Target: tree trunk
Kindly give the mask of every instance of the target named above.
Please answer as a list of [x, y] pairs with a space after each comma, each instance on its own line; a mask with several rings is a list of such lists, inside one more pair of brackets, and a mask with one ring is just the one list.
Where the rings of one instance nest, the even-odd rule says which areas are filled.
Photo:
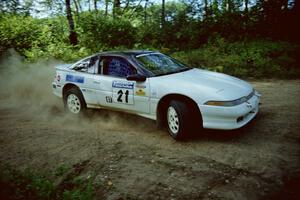
[[70, 2], [70, 0], [65, 0], [66, 6], [67, 18], [69, 26], [69, 32], [70, 30], [69, 36], [70, 44], [75, 45], [73, 46], [77, 45], [78, 41], [77, 38], [77, 34], [75, 30], [74, 21], [72, 15], [71, 7]]
[[204, 10], [205, 14], [204, 15], [206, 19], [208, 16], [208, 0], [204, 0]]
[[[127, 9], [129, 7], [130, 1], [128, 0], [126, 0], [126, 4], [124, 9]], [[146, 0], [146, 1], [147, 1], [148, 0]]]
[[97, 7], [97, 0], [94, 0], [94, 8], [97, 15], [98, 10]]
[[248, 24], [249, 10], [248, 11], [249, 0], [245, 0], [245, 7], [244, 12], [245, 20], [246, 26]]
[[114, 0], [113, 11], [113, 16], [115, 19], [115, 16], [119, 14], [120, 10], [120, 3], [121, 5], [120, 0]]
[[78, 4], [76, 0], [74, 0], [75, 7], [76, 11], [77, 20], [80, 21], [79, 9]]
[[146, 26], [147, 22], [147, 7], [149, 0], [146, 0], [144, 10], [144, 23]]
[[162, 0], [162, 4], [161, 19], [161, 25], [163, 29], [165, 25], [165, 0]]
[[107, 17], [108, 13], [108, 6], [109, 0], [105, 0], [105, 15], [104, 13], [105, 17]]
[[244, 31], [245, 29], [245, 34], [244, 34], [246, 38], [248, 35], [248, 28], [249, 14], [248, 16], [249, 12], [248, 8], [249, 2], [249, 0], [244, 0], [245, 5], [244, 14], [244, 25], [245, 27]]
[[234, 3], [232, 1], [234, 0], [225, 0], [224, 3], [225, 7], [224, 8], [227, 12], [231, 12], [232, 10], [232, 5], [233, 7], [232, 3]]
[[91, 11], [91, 5], [90, 0], [88, 0], [88, 11]]
[[82, 12], [82, 7], [80, 2], [82, 1], [79, 0], [73, 0], [77, 11], [78, 8], [78, 13]]
[[245, 16], [248, 16], [248, 10], [249, 0], [245, 0], [245, 6], [244, 13], [245, 11]]

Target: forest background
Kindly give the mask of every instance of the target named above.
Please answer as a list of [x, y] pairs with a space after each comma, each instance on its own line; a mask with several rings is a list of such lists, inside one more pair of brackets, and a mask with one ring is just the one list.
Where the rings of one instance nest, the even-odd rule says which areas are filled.
[[240, 77], [271, 78], [300, 78], [299, 56], [300, 52], [300, 33], [299, 29], [300, 9], [299, 0], [180, 0], [174, 1], [166, 0], [36, 0], [0, 0], [0, 56], [5, 59], [8, 55], [12, 48], [21, 55], [24, 62], [36, 62], [40, 59], [56, 59], [66, 62], [73, 62], [79, 59], [97, 52], [112, 50], [141, 49], [157, 50], [172, 56], [192, 67], [203, 67], [215, 71], [223, 72]]

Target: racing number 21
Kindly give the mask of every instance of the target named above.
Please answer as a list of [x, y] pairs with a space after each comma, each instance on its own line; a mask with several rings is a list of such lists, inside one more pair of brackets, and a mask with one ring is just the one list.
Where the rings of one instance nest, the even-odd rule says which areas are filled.
[[128, 99], [129, 91], [127, 90], [126, 89], [125, 93], [123, 93], [123, 90], [119, 90], [118, 92], [118, 96], [117, 101], [119, 102], [123, 102], [122, 98], [123, 94], [126, 94], [125, 95], [125, 103], [128, 103]]

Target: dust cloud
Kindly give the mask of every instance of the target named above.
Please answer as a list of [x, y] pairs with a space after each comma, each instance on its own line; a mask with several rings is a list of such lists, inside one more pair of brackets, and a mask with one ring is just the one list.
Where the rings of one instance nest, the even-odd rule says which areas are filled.
[[9, 50], [2, 58], [0, 61], [0, 90], [2, 103], [1, 107], [8, 108], [12, 108], [20, 109], [20, 111], [26, 111], [32, 114], [36, 113], [37, 115], [41, 112], [45, 114], [55, 107], [57, 102], [51, 92], [51, 80], [54, 76], [55, 70], [54, 66], [60, 62], [53, 60], [41, 60], [33, 64], [31, 63], [26, 63], [22, 57], [13, 50]]
[[89, 110], [87, 116], [83, 117], [76, 117], [71, 114], [66, 113], [63, 106], [62, 99], [55, 96], [52, 92], [52, 84], [55, 74], [55, 66], [64, 62], [52, 59], [48, 60], [40, 60], [34, 63], [28, 63], [17, 53], [13, 50], [9, 50], [0, 60], [0, 114], [5, 111], [14, 112], [14, 115], [20, 115], [21, 118], [27, 117], [25, 118], [39, 122], [45, 122], [51, 125], [65, 126], [67, 128], [84, 129], [89, 128], [122, 131], [139, 131], [146, 128], [150, 129], [152, 132], [155, 127], [153, 121], [142, 119], [142, 118], [121, 113], [107, 111], [105, 110]]

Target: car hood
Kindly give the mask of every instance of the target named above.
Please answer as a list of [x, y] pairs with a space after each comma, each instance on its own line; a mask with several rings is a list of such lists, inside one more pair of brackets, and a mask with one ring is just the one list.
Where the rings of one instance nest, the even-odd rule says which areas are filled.
[[[215, 100], [228, 101], [237, 99], [248, 95], [252, 92], [253, 88], [250, 84], [244, 81], [234, 77], [220, 73], [199, 69], [192, 69], [187, 71], [179, 73], [172, 74], [160, 77], [162, 78], [161, 83], [165, 85], [165, 84], [172, 85], [177, 89], [174, 90], [180, 90], [179, 92], [184, 94], [187, 93], [187, 95], [194, 95], [190, 93], [199, 93], [207, 97], [211, 100]], [[176, 91], [173, 92], [177, 93]]]

